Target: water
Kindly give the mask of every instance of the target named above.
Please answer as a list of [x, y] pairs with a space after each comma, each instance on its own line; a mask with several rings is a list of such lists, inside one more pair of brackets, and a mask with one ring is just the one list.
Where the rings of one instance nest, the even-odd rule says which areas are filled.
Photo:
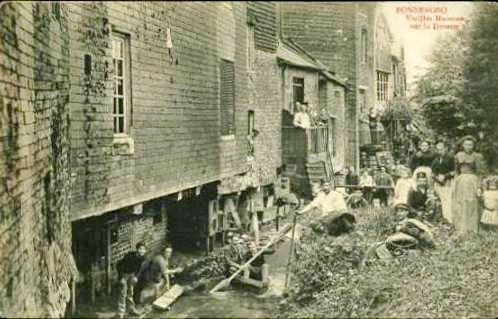
[[263, 294], [259, 294], [240, 288], [233, 288], [232, 286], [228, 289], [211, 294], [207, 293], [189, 293], [179, 298], [173, 305], [170, 311], [160, 312], [155, 310], [149, 317], [158, 318], [271, 318], [276, 316], [281, 296], [284, 290], [285, 276], [285, 272], [288, 258], [290, 242], [288, 238], [277, 246], [273, 255], [266, 255], [266, 260], [270, 268], [270, 284], [268, 290]]

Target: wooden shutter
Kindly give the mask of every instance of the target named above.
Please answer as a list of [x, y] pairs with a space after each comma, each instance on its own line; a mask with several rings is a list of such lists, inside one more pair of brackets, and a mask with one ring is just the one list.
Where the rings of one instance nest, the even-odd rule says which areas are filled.
[[234, 89], [234, 66], [233, 62], [222, 60], [221, 65], [221, 106], [221, 135], [230, 135], [235, 133], [234, 118], [235, 114]]

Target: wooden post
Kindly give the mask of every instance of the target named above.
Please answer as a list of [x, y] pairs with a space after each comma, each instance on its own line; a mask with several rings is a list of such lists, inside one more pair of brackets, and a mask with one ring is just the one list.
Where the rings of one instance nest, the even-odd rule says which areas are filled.
[[76, 281], [73, 277], [71, 284], [71, 312], [72, 316], [74, 316], [76, 312]]
[[111, 253], [112, 255], [111, 246], [111, 225], [109, 224], [107, 225], [106, 234], [106, 273], [107, 293], [109, 295], [111, 295], [111, 288], [112, 290], [111, 283], [111, 270], [112, 272], [111, 265]]
[[286, 269], [284, 291], [287, 292], [290, 280], [290, 271], [292, 260], [294, 253], [295, 230], [296, 226], [297, 217], [295, 213], [294, 212], [292, 228], [292, 235], [291, 239], [289, 257]]

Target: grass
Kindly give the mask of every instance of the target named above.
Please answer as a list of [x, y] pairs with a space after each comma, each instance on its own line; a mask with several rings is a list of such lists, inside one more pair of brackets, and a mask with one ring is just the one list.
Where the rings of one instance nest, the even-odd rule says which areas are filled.
[[355, 233], [338, 239], [343, 243], [339, 246], [330, 246], [334, 239], [324, 235], [308, 234], [302, 241], [296, 255], [296, 262], [293, 267], [294, 277], [289, 296], [281, 305], [281, 316], [287, 318], [309, 318], [338, 317], [429, 318], [498, 317], [498, 234], [493, 232], [483, 232], [465, 239], [456, 237], [452, 226], [445, 224], [437, 224], [432, 227], [437, 247], [429, 250], [417, 251], [388, 261], [378, 260], [370, 262], [361, 267], [367, 247], [373, 242], [383, 240], [392, 233], [396, 223], [393, 212], [388, 209], [369, 210], [360, 211]]

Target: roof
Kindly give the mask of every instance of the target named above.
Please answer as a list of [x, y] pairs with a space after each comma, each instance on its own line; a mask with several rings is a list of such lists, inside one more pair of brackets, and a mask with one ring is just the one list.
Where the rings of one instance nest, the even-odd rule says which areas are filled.
[[307, 57], [302, 54], [297, 53], [294, 49], [293, 51], [290, 46], [282, 42], [277, 49], [277, 58], [286, 62], [287, 64], [299, 67], [309, 68], [317, 70], [321, 70], [321, 66], [316, 63]]
[[277, 49], [277, 59], [287, 64], [292, 66], [310, 69], [315, 70], [319, 72], [328, 79], [342, 86], [346, 87], [346, 83], [342, 80], [328, 71], [326, 66], [290, 39], [286, 39], [281, 41]]

